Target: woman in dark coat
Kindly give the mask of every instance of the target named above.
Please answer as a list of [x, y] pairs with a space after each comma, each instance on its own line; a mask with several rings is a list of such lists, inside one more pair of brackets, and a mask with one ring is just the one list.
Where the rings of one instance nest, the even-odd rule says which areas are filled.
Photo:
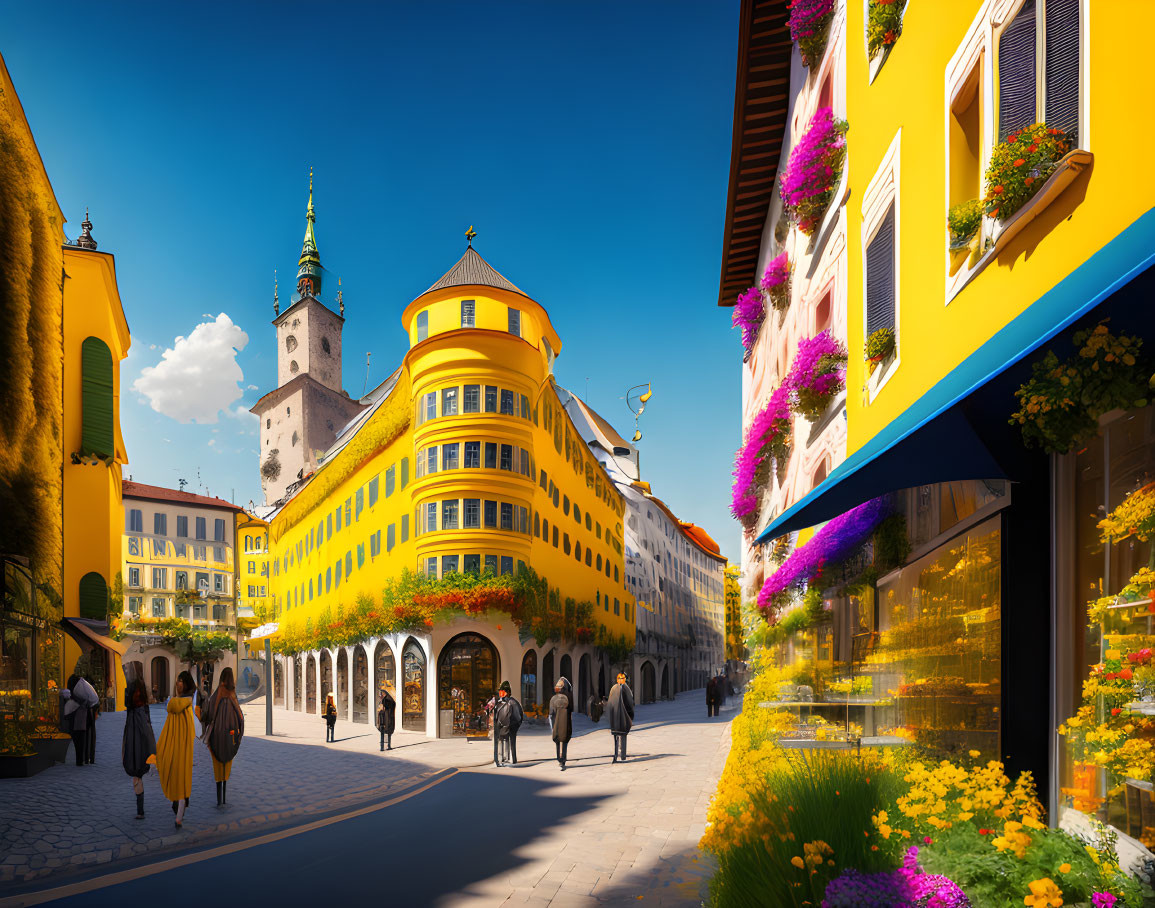
[[396, 703], [388, 689], [382, 689], [380, 705], [377, 717], [377, 724], [381, 737], [381, 752], [387, 749], [391, 750], [391, 737], [395, 729], [395, 719]]
[[150, 717], [148, 693], [142, 679], [136, 677], [128, 686], [125, 693], [126, 713], [122, 747], [122, 763], [125, 771], [131, 778], [137, 806], [136, 819], [144, 819], [144, 795], [143, 776], [149, 771], [150, 763], [155, 763], [156, 740]]
[[717, 678], [712, 676], [708, 680], [706, 685], [705, 692], [708, 718], [718, 715], [717, 706], [718, 701], [717, 684]]
[[564, 772], [567, 756], [568, 743], [572, 736], [572, 705], [570, 697], [566, 692], [566, 679], [562, 678], [555, 685], [555, 693], [549, 704], [549, 718], [552, 730], [552, 738], [555, 743], [556, 757], [560, 765], [560, 770]]
[[609, 726], [614, 738], [614, 763], [626, 761], [626, 751], [627, 737], [632, 725], [634, 714], [634, 699], [632, 691], [626, 682], [625, 672], [618, 672], [617, 682], [610, 691], [606, 709]]
[[222, 670], [217, 689], [205, 702], [200, 711], [200, 718], [205, 730], [203, 736], [209, 748], [212, 759], [218, 807], [227, 804], [227, 785], [231, 772], [231, 764], [240, 747], [244, 731], [244, 718], [235, 693], [234, 673], [230, 666]]
[[335, 725], [338, 713], [333, 696], [331, 693], [326, 696], [326, 703], [324, 713], [324, 718], [326, 725], [326, 743], [335, 741]]

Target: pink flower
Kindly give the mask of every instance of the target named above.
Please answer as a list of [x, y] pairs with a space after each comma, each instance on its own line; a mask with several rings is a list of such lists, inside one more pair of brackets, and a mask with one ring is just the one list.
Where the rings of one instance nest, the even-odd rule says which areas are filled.
[[834, 120], [831, 108], [822, 108], [814, 115], [808, 128], [791, 151], [787, 166], [780, 179], [780, 195], [785, 200], [789, 213], [806, 234], [812, 233], [829, 203], [836, 174], [840, 173], [845, 157], [845, 139], [846, 123]]
[[751, 287], [739, 296], [736, 301], [732, 318], [732, 324], [742, 330], [742, 341], [747, 351], [751, 350], [765, 315], [765, 304], [761, 291], [755, 287]]

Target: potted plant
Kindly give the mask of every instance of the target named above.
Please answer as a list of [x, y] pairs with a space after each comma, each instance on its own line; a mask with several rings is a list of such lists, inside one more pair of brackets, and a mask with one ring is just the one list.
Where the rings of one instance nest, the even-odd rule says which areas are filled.
[[1008, 136], [993, 149], [986, 176], [985, 214], [1005, 222], [1025, 205], [1040, 190], [1063, 157], [1070, 149], [1070, 142], [1062, 130], [1047, 127], [1044, 123], [1036, 123]]
[[867, 30], [868, 52], [872, 58], [894, 45], [902, 30], [903, 14], [907, 0], [870, 0], [869, 5]]
[[768, 264], [760, 283], [761, 289], [769, 299], [774, 309], [780, 312], [785, 311], [789, 305], [790, 282], [791, 268], [786, 252], [783, 252]]
[[870, 375], [872, 375], [879, 365], [887, 358], [892, 355], [895, 349], [895, 338], [893, 326], [878, 329], [870, 334], [866, 340], [864, 353]]
[[822, 108], [815, 113], [808, 128], [791, 151], [787, 166], [780, 179], [780, 192], [784, 207], [800, 230], [811, 237], [818, 228], [831, 201], [845, 162], [847, 122], [834, 119], [832, 108]]
[[845, 386], [845, 366], [847, 355], [841, 344], [826, 330], [813, 338], [805, 339], [800, 342], [787, 380], [793, 393], [795, 411], [814, 423], [819, 419], [835, 397]]
[[792, 39], [798, 46], [804, 65], [812, 69], [820, 62], [826, 46], [829, 27], [834, 11], [834, 0], [794, 0], [789, 6], [790, 10], [788, 22]]
[[950, 251], [958, 251], [967, 249], [981, 228], [983, 215], [983, 204], [980, 200], [974, 199], [951, 206], [948, 213], [948, 224], [950, 232]]

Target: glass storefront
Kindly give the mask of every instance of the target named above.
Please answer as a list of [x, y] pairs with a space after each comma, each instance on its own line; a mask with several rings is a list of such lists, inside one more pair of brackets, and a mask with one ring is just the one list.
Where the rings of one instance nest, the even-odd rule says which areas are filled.
[[405, 646], [402, 655], [403, 688], [402, 697], [402, 727], [407, 730], [422, 732], [426, 732], [425, 707], [425, 685], [426, 665], [424, 653], [419, 644], [411, 639]]
[[444, 730], [446, 720], [451, 716], [451, 734], [455, 736], [472, 736], [483, 737], [488, 734], [488, 714], [485, 707], [489, 700], [496, 695], [498, 683], [498, 662], [495, 649], [487, 639], [477, 634], [462, 634], [450, 641], [442, 651], [439, 669], [438, 701]]
[[537, 654], [531, 649], [523, 656], [521, 676], [521, 696], [523, 706], [527, 708], [537, 703]]
[[54, 723], [58, 710], [57, 690], [63, 682], [63, 632], [40, 613], [49, 603], [37, 590], [28, 568], [20, 560], [0, 559], [0, 663], [0, 720], [28, 721], [35, 724]]
[[368, 660], [363, 646], [359, 644], [354, 648], [353, 663], [353, 713], [352, 718], [354, 722], [367, 723], [369, 719], [369, 693]]

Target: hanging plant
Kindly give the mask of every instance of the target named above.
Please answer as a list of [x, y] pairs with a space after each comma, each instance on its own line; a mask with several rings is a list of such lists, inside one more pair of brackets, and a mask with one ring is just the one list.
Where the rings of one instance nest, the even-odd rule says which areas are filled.
[[785, 311], [789, 305], [791, 267], [786, 253], [783, 252], [768, 264], [760, 283], [762, 291], [769, 297], [771, 304], [776, 311]]
[[950, 246], [952, 250], [958, 250], [965, 249], [981, 227], [983, 215], [983, 203], [976, 199], [956, 204], [949, 209], [948, 216], [948, 224], [950, 232]]
[[742, 448], [736, 458], [732, 491], [732, 514], [751, 532], [757, 519], [760, 499], [768, 483], [773, 459], [784, 457], [788, 447], [790, 425], [789, 388], [784, 384], [774, 391], [767, 403], [752, 421]]
[[845, 386], [845, 366], [847, 355], [845, 348], [826, 330], [812, 338], [802, 340], [799, 344], [787, 381], [793, 393], [795, 412], [814, 422], [818, 420], [834, 398]]
[[834, 189], [840, 178], [846, 155], [846, 135], [848, 123], [834, 118], [831, 108], [822, 108], [815, 113], [809, 127], [791, 151], [786, 169], [780, 179], [780, 194], [787, 212], [801, 231], [810, 237], [817, 229], [833, 197]]
[[1070, 149], [1069, 139], [1062, 130], [1047, 127], [1042, 123], [1036, 123], [1010, 135], [993, 149], [986, 175], [986, 194], [984, 200], [986, 214], [1004, 221], [1008, 219], [1026, 204], [1044, 184], [1062, 158]]
[[901, 34], [905, 0], [870, 0], [867, 31], [869, 55], [872, 57], [886, 48], [893, 46]]
[[834, 0], [793, 0], [788, 4], [790, 10], [788, 22], [792, 39], [798, 46], [804, 65], [812, 69], [820, 62], [827, 43], [828, 32], [834, 9]]
[[741, 329], [743, 346], [748, 352], [752, 350], [765, 316], [765, 304], [762, 293], [757, 287], [751, 287], [737, 298], [732, 316], [732, 323], [734, 327]]
[[1131, 409], [1145, 406], [1149, 401], [1153, 380], [1151, 365], [1141, 354], [1142, 338], [1110, 335], [1105, 322], [1092, 329], [1076, 332], [1072, 338], [1079, 349], [1075, 355], [1061, 362], [1052, 350], [1032, 366], [1032, 377], [1014, 393], [1020, 405], [1009, 422], [1021, 425], [1024, 442], [1027, 446], [1038, 445], [1051, 453], [1066, 453], [1078, 444], [1097, 435], [1099, 417], [1114, 409]]

